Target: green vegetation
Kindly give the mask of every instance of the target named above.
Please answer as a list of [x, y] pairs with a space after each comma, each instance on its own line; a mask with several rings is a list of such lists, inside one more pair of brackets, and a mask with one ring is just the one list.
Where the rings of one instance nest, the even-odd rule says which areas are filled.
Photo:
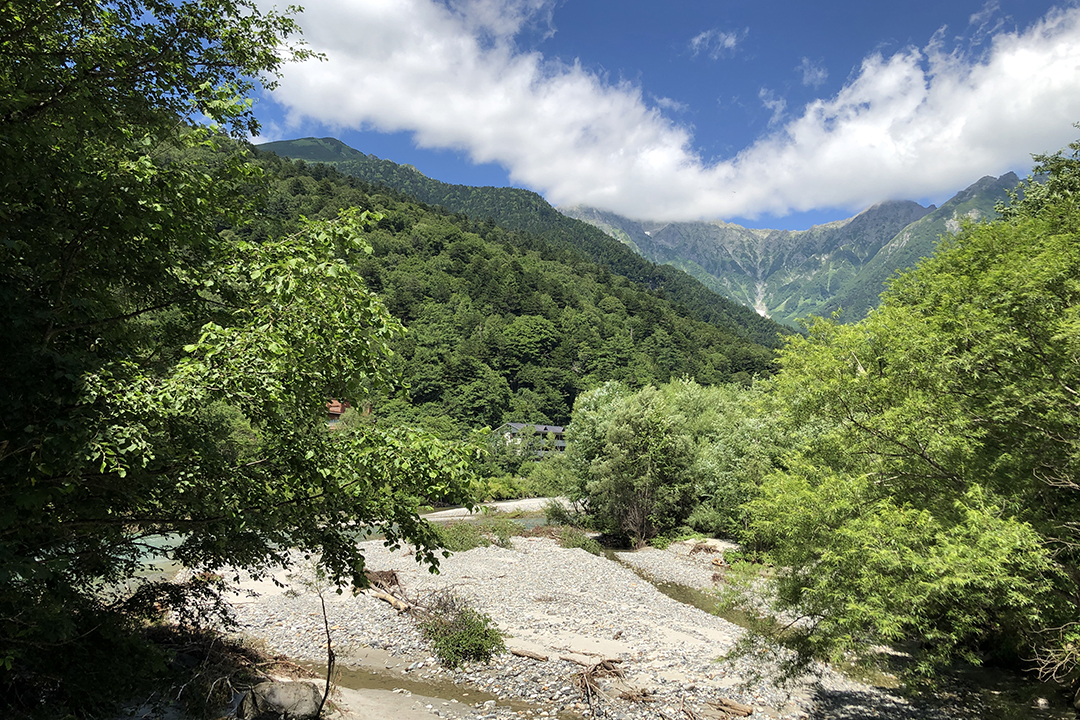
[[793, 339], [781, 357], [783, 369], [774, 383], [777, 400], [798, 420], [825, 422], [831, 429], [766, 479], [757, 498], [749, 503], [750, 535], [766, 548], [777, 569], [778, 610], [808, 619], [779, 638], [806, 656], [833, 657], [865, 648], [867, 642], [910, 643], [916, 657], [914, 671], [930, 677], [949, 661], [1032, 660], [1042, 676], [1073, 683], [1080, 674], [1080, 597], [1076, 524], [1080, 503], [1080, 362], [1080, 206], [1076, 192], [1080, 145], [1072, 145], [1073, 154], [1041, 157], [1035, 171], [1048, 174], [1045, 184], [1027, 183], [1023, 199], [1014, 199], [997, 222], [968, 225], [942, 243], [935, 255], [893, 281], [879, 308], [859, 324], [844, 326], [822, 319], [811, 324], [809, 337]]
[[428, 615], [421, 623], [422, 634], [431, 644], [436, 657], [447, 667], [453, 669], [466, 660], [488, 662], [494, 654], [505, 651], [504, 636], [489, 616], [468, 606], [464, 600], [448, 591], [443, 591], [432, 596], [427, 608]]
[[580, 548], [591, 554], [599, 556], [603, 556], [603, 550], [598, 541], [587, 535], [579, 528], [564, 525], [559, 527], [558, 531], [559, 543], [560, 547], [569, 549]]
[[799, 231], [752, 229], [725, 222], [661, 222], [637, 221], [584, 206], [563, 210], [634, 247], [647, 259], [681, 268], [714, 291], [750, 307], [763, 306], [771, 319], [796, 327], [809, 315], [828, 316], [840, 308], [844, 322], [860, 321], [875, 305], [888, 280], [896, 271], [913, 268], [920, 259], [933, 253], [941, 235], [955, 231], [963, 219], [991, 219], [996, 217], [995, 206], [1019, 180], [1012, 172], [998, 178], [984, 177], [937, 208], [925, 208], [911, 201], [883, 201], [847, 220], [836, 221]]
[[[396, 382], [390, 345], [401, 328], [367, 286], [356, 262], [371, 251], [364, 237], [381, 217], [358, 210], [293, 225], [290, 232], [255, 238], [246, 229], [260, 174], [218, 130], [190, 127], [192, 118], [208, 118], [239, 138], [258, 129], [243, 97], [258, 84], [271, 88], [282, 56], [307, 57], [290, 16], [261, 12], [254, 2], [224, 0], [88, 2], [13, 0], [0, 15], [0, 136], [0, 313], [6, 337], [0, 355], [0, 692], [5, 717], [103, 713], [167, 663], [142, 641], [141, 627], [160, 616], [162, 598], [181, 608], [199, 595], [194, 586], [137, 586], [148, 553], [161, 552], [189, 566], [213, 570], [235, 565], [258, 573], [296, 548], [318, 556], [332, 580], [363, 578], [364, 561], [355, 544], [355, 525], [381, 525], [390, 544], [411, 543], [419, 560], [434, 564], [436, 537], [414, 512], [421, 497], [467, 502], [473, 451], [414, 431], [370, 426], [350, 433], [330, 434], [325, 428], [325, 401], [384, 392]], [[162, 535], [179, 543], [161, 551]]]
[[636, 392], [617, 382], [608, 383], [579, 397], [576, 403], [565, 462], [568, 466], [570, 497], [584, 505], [586, 523], [607, 534], [639, 545], [659, 536], [674, 536], [694, 532], [738, 537], [747, 522], [745, 504], [753, 497], [764, 476], [780, 464], [781, 455], [802, 439], [806, 431], [782, 426], [763, 392], [734, 385], [706, 387], [689, 380], [678, 380], [656, 388], [650, 386]]
[[791, 670], [802, 670], [812, 658], [870, 661], [872, 644], [897, 644], [912, 653], [911, 676], [931, 679], [954, 661], [1022, 665], [1065, 684], [1080, 681], [1080, 539], [1074, 518], [1080, 516], [1080, 186], [1079, 142], [1070, 153], [1037, 157], [1040, 182], [1028, 181], [995, 222], [967, 223], [915, 269], [894, 278], [879, 308], [855, 325], [819, 319], [809, 324], [807, 336], [788, 338], [776, 377], [753, 387], [703, 386], [684, 380], [636, 390], [614, 381], [578, 396], [566, 456], [571, 496], [584, 507], [588, 524], [609, 534], [661, 545], [690, 531], [734, 537], [745, 545], [748, 557], [772, 567], [745, 587], [772, 584], [775, 615], [753, 623], [758, 632], [797, 651]]
[[264, 144], [261, 148], [284, 156], [332, 165], [343, 173], [356, 176], [375, 184], [399, 190], [432, 206], [438, 206], [511, 231], [527, 234], [554, 252], [566, 257], [576, 257], [677, 302], [688, 317], [704, 322], [770, 348], [778, 347], [780, 335], [791, 331], [712, 291], [693, 278], [672, 266], [655, 264], [593, 226], [563, 215], [536, 193], [519, 189], [452, 185], [428, 178], [411, 166], [404, 166], [357, 151], [332, 138], [305, 138]]
[[511, 537], [518, 529], [518, 525], [505, 513], [495, 512], [482, 514], [479, 520], [460, 521], [441, 524], [433, 524], [440, 547], [452, 552], [464, 552], [479, 547], [487, 547], [493, 545], [504, 548], [511, 548]]
[[[358, 207], [382, 217], [364, 234], [373, 252], [353, 261], [370, 289], [376, 292], [408, 332], [392, 341], [394, 368], [410, 385], [404, 395], [371, 394], [350, 399], [373, 411], [373, 419], [424, 427], [446, 438], [460, 438], [475, 428], [517, 422], [566, 425], [575, 397], [583, 390], [613, 378], [636, 387], [688, 374], [703, 383], [748, 382], [773, 371], [774, 351], [743, 337], [738, 327], [712, 325], [693, 318], [681, 298], [629, 280], [591, 262], [576, 251], [523, 231], [512, 231], [424, 205], [393, 190], [376, 187], [324, 165], [306, 165], [267, 153], [258, 155], [258, 163], [266, 172], [266, 202], [254, 224], [234, 232], [250, 241], [294, 232], [299, 217], [332, 218], [343, 208]], [[485, 475], [520, 475], [526, 454], [497, 453]]]

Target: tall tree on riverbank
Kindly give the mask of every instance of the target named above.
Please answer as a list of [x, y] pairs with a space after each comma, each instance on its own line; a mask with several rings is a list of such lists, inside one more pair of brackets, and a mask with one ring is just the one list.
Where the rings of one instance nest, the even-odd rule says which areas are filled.
[[809, 337], [790, 340], [776, 384], [778, 395], [798, 418], [823, 418], [837, 428], [784, 472], [771, 475], [750, 511], [756, 536], [773, 547], [780, 610], [806, 618], [779, 638], [810, 655], [836, 656], [871, 641], [915, 641], [919, 672], [930, 674], [955, 657], [977, 662], [994, 655], [1035, 658], [1039, 671], [1060, 681], [1075, 681], [1080, 673], [1080, 580], [1077, 518], [1080, 511], [1080, 198], [1076, 193], [1080, 144], [1072, 154], [1039, 157], [1036, 173], [1048, 175], [1003, 210], [1003, 221], [969, 225], [943, 241], [935, 255], [893, 281], [879, 309], [857, 325], [843, 326], [822, 319], [811, 325]]
[[[461, 498], [467, 481], [468, 453], [415, 434], [369, 428], [335, 435], [325, 431], [325, 401], [360, 396], [391, 382], [388, 343], [400, 328], [363, 282], [352, 261], [371, 251], [363, 237], [376, 218], [356, 211], [332, 221], [308, 223], [290, 237], [246, 243], [218, 233], [243, 221], [259, 174], [230, 143], [216, 144], [219, 129], [240, 137], [258, 129], [245, 96], [259, 83], [272, 88], [275, 71], [287, 57], [306, 57], [291, 16], [262, 12], [249, 0], [57, 0], [11, 0], [0, 11], [0, 322], [6, 336], [0, 348], [0, 690], [7, 715], [94, 714], [100, 702], [118, 700], [146, 667], [131, 634], [140, 611], [153, 612], [162, 587], [131, 595], [123, 583], [136, 575], [151, 535], [179, 534], [174, 559], [212, 569], [234, 564], [258, 571], [293, 546], [319, 555], [332, 580], [362, 577], [363, 561], [354, 544], [355, 523], [384, 523], [391, 540], [406, 538], [418, 546], [418, 559], [432, 560], [433, 537], [415, 515], [416, 496]], [[192, 127], [191, 122], [208, 118], [220, 128]], [[212, 161], [192, 161], [195, 148]]]

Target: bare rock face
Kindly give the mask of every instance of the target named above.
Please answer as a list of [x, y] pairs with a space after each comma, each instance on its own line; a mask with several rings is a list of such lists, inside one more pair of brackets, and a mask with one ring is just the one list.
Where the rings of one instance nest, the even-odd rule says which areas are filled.
[[314, 684], [303, 682], [264, 682], [255, 686], [242, 700], [236, 714], [237, 720], [313, 720], [318, 716], [322, 695]]

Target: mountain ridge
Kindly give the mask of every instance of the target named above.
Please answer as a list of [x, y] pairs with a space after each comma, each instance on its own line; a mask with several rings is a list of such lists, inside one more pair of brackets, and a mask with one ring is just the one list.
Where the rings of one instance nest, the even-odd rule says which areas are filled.
[[[666, 222], [635, 220], [587, 206], [554, 208], [537, 193], [525, 189], [452, 185], [428, 177], [415, 168], [363, 153], [334, 138], [305, 138], [262, 144], [256, 147], [299, 160], [329, 164], [346, 173], [408, 193], [427, 203], [544, 237], [547, 241], [583, 253], [586, 258], [656, 290], [674, 292], [700, 318], [715, 324], [731, 323], [756, 341], [775, 346], [773, 324], [761, 325], [741, 310], [794, 329], [806, 315], [830, 315], [839, 310], [844, 321], [858, 321], [875, 306], [890, 277], [932, 253], [941, 235], [958, 230], [963, 219], [994, 217], [994, 207], [1020, 181], [1014, 173], [980, 179], [940, 205], [926, 207], [909, 200], [885, 200], [851, 217], [796, 231], [748, 228], [724, 221]], [[717, 302], [716, 295], [733, 304]]]
[[560, 213], [535, 192], [521, 189], [453, 185], [429, 178], [417, 170], [351, 148], [335, 138], [303, 138], [262, 144], [255, 148], [294, 159], [329, 164], [341, 172], [406, 193], [424, 202], [510, 229], [535, 234], [553, 246], [581, 256], [652, 290], [674, 296], [694, 317], [719, 327], [731, 327], [747, 338], [770, 347], [780, 346], [780, 336], [791, 330], [764, 317], [751, 309], [708, 287], [693, 277], [672, 266], [656, 263], [613, 239], [598, 228]]
[[593, 208], [579, 206], [560, 208], [560, 212], [597, 226], [651, 260], [683, 268], [708, 287], [791, 327], [807, 315], [829, 315], [840, 309], [845, 322], [860, 319], [875, 306], [890, 277], [932, 253], [941, 235], [958, 230], [963, 217], [994, 217], [993, 207], [1020, 181], [1013, 172], [997, 178], [983, 177], [938, 207], [924, 207], [910, 200], [882, 201], [849, 218], [818, 225], [802, 231], [753, 229], [722, 221], [670, 223], [633, 220]]

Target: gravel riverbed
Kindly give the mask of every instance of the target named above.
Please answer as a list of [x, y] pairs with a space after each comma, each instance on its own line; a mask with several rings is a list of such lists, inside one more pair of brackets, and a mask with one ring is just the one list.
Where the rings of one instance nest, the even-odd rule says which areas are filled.
[[[818, 718], [822, 719], [976, 717], [957, 706], [913, 705], [882, 690], [857, 683], [824, 667], [819, 676], [784, 689], [767, 680], [777, 656], [772, 651], [736, 660], [721, 660], [743, 631], [731, 622], [669, 598], [626, 564], [654, 579], [705, 589], [714, 587], [710, 555], [687, 555], [687, 547], [618, 554], [620, 563], [576, 549], [562, 549], [551, 539], [515, 537], [512, 548], [479, 548], [442, 560], [438, 576], [418, 567], [408, 549], [391, 552], [376, 541], [363, 544], [369, 570], [396, 570], [408, 597], [421, 598], [436, 590], [451, 589], [490, 616], [507, 635], [507, 647], [549, 656], [546, 662], [502, 652], [490, 664], [468, 663], [451, 672], [439, 665], [411, 617], [366, 594], [324, 592], [334, 645], [340, 665], [367, 668], [430, 684], [451, 682], [495, 696], [493, 701], [470, 703], [470, 697], [427, 706], [430, 713], [450, 718], [597, 717], [628, 720], [726, 717], [714, 711], [708, 702], [723, 698], [754, 707], [754, 718]], [[290, 590], [270, 590], [255, 597], [239, 596], [235, 604], [241, 632], [264, 639], [273, 650], [299, 660], [326, 662], [325, 634], [318, 596], [296, 578], [282, 576]], [[603, 695], [590, 705], [571, 681], [586, 663], [604, 658], [617, 659], [626, 677], [602, 681]], [[623, 700], [618, 695], [628, 692], [646, 700]]]

